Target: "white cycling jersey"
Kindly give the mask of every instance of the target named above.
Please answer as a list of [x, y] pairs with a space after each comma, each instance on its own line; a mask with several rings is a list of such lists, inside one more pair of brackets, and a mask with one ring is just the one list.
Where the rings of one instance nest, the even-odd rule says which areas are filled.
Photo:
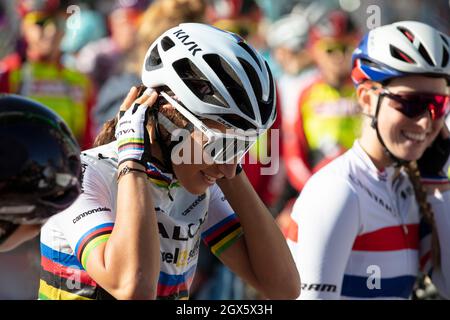
[[[117, 143], [112, 143], [83, 152], [81, 157], [83, 173], [82, 182], [82, 193], [72, 206], [51, 218], [43, 227], [41, 233], [41, 276], [39, 292], [39, 299], [101, 299], [112, 298], [107, 292], [97, 285], [85, 270], [90, 251], [95, 245], [108, 239], [114, 227], [117, 193]], [[214, 254], [219, 255], [242, 235], [242, 229], [238, 219], [217, 185], [210, 187], [204, 195], [194, 195], [185, 190], [172, 175], [164, 173], [151, 164], [151, 189], [157, 217], [160, 237], [161, 267], [157, 291], [158, 299], [184, 299], [189, 297], [189, 290], [196, 268], [200, 242], [200, 238], [209, 246]]]
[[427, 198], [433, 207], [441, 248], [441, 267], [433, 267], [431, 259], [431, 229], [420, 217], [413, 187], [405, 172], [396, 170], [391, 166], [380, 172], [356, 141], [354, 146], [347, 152], [314, 175], [308, 182], [294, 205], [291, 224], [287, 240], [301, 277], [302, 285], [300, 299], [405, 299], [410, 298], [416, 278], [420, 269], [430, 274], [433, 282], [443, 296], [450, 297], [450, 191]]

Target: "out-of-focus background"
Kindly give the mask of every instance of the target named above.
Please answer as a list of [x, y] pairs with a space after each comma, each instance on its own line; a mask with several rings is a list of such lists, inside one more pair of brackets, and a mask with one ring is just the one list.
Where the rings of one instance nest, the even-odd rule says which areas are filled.
[[[69, 125], [83, 149], [89, 148], [104, 122], [115, 116], [122, 100], [132, 85], [139, 84], [141, 63], [148, 46], [165, 30], [182, 22], [205, 22], [241, 35], [264, 55], [272, 67], [277, 82], [279, 117], [274, 128], [283, 128], [272, 146], [267, 135], [258, 150], [252, 150], [249, 155], [259, 162], [255, 165], [246, 165], [245, 169], [259, 195], [271, 210], [285, 235], [289, 236], [288, 223], [291, 204], [311, 174], [350, 146], [358, 130], [358, 115], [351, 112], [355, 110], [349, 74], [351, 51], [366, 31], [381, 25], [402, 20], [416, 20], [425, 22], [448, 34], [450, 30], [450, 2], [446, 0], [328, 0], [318, 1], [296, 0], [145, 0], [0, 0], [0, 92], [11, 92], [31, 97], [48, 105], [61, 115]], [[0, 254], [0, 299], [36, 299], [39, 285], [39, 239], [37, 238], [10, 252]], [[207, 247], [202, 247], [198, 269], [191, 295], [191, 299], [258, 299], [257, 295], [224, 267], [209, 253]], [[348, 134], [344, 138], [323, 134], [335, 124], [314, 131], [314, 117], [309, 114], [298, 117], [298, 108], [319, 102], [330, 110], [339, 105], [348, 108], [344, 120], [348, 122]], [[416, 289], [416, 297], [437, 297], [429, 285]], [[261, 169], [270, 167], [274, 161], [276, 170], [267, 175], [261, 175]], [[309, 101], [312, 95], [305, 95], [305, 90], [318, 92], [319, 101]], [[305, 131], [300, 138], [297, 130], [300, 120]], [[272, 163], [268, 165], [263, 161], [266, 155], [272, 155]]]

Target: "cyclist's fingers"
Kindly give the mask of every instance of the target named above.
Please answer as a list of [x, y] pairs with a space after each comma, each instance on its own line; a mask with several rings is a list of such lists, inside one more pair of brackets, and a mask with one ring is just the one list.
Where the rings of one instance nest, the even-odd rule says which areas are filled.
[[135, 103], [141, 104], [149, 106], [153, 106], [156, 101], [158, 97], [158, 93], [153, 89], [150, 88], [146, 90], [143, 95], [136, 100]]
[[120, 107], [120, 110], [118, 110], [122, 113], [132, 106], [133, 102], [136, 98], [137, 97], [138, 89], [137, 88], [133, 86], [130, 90]]

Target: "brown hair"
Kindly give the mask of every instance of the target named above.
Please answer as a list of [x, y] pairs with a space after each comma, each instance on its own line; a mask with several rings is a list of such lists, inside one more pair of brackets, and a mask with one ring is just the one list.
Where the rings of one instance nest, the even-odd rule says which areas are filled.
[[413, 161], [404, 166], [404, 167], [408, 175], [413, 186], [417, 202], [419, 207], [420, 213], [427, 223], [431, 226], [432, 230], [432, 248], [431, 246], [433, 263], [436, 267], [440, 265], [440, 245], [438, 237], [436, 225], [434, 217], [434, 213], [431, 206], [427, 200], [427, 193], [420, 179], [420, 173], [416, 161]]
[[[96, 147], [109, 143], [116, 140], [115, 135], [115, 128], [117, 124], [118, 118], [116, 117], [105, 123], [96, 138], [93, 144], [95, 148]], [[159, 112], [163, 114], [179, 128], [186, 128], [190, 122], [186, 118], [173, 107], [171, 105], [165, 104], [159, 108]], [[162, 127], [160, 127], [163, 139], [166, 144], [170, 144], [170, 134]]]

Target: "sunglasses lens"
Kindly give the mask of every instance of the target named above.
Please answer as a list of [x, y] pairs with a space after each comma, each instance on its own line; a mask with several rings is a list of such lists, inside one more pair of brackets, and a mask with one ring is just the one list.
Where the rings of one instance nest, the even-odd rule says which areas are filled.
[[211, 158], [214, 162], [219, 163], [232, 163], [239, 162], [252, 146], [254, 142], [230, 137], [220, 137], [210, 142], [205, 146], [204, 150], [207, 156]]
[[415, 118], [429, 111], [431, 115], [433, 120], [438, 119], [442, 117], [447, 113], [449, 106], [448, 107], [449, 97], [443, 95], [421, 94], [416, 94], [400, 95], [388, 94], [387, 96], [396, 101], [397, 103], [395, 107], [398, 110], [406, 116], [410, 118]]

